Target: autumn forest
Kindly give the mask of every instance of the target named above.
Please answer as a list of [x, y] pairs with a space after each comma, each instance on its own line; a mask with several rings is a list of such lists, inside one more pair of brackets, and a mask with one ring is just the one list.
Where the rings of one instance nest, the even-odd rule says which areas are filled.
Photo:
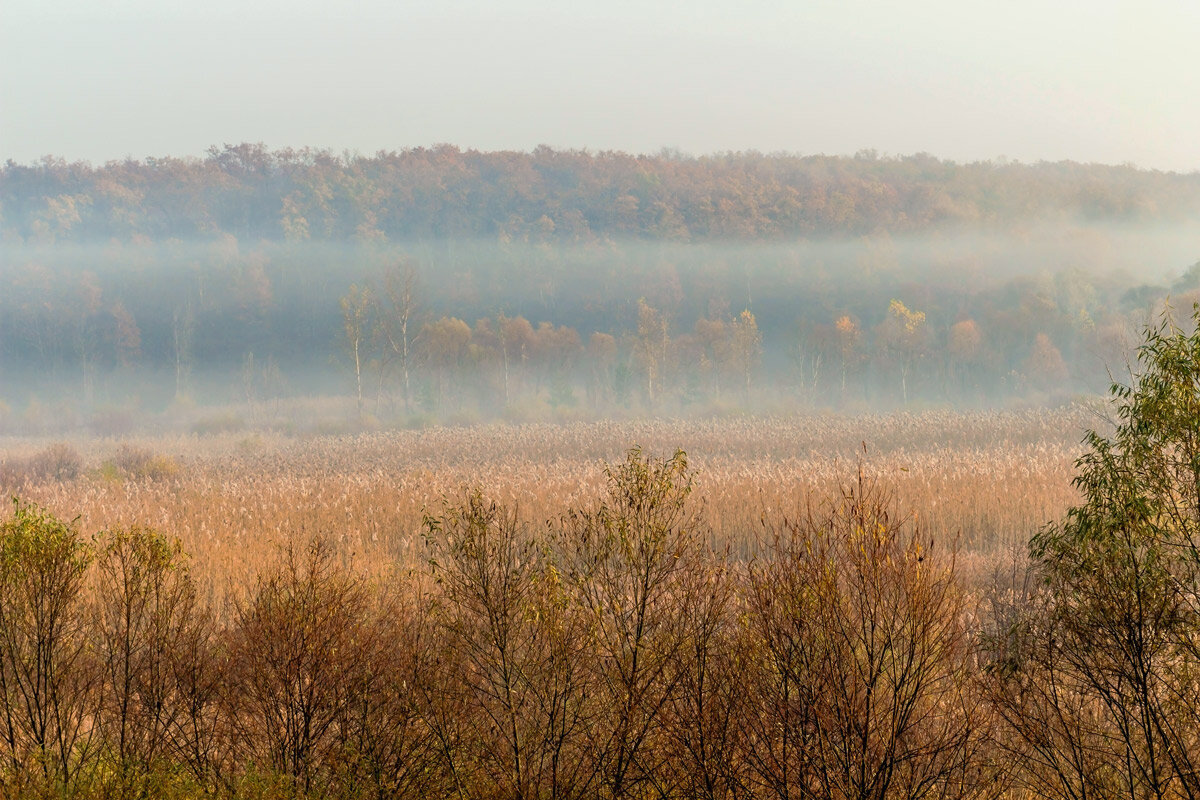
[[1016, 401], [1059, 401], [1105, 388], [1107, 370], [1120, 370], [1138, 329], [1167, 295], [1184, 308], [1200, 282], [1188, 244], [1200, 192], [1197, 176], [1071, 163], [951, 163], [924, 155], [896, 158], [732, 154], [695, 158], [666, 152], [653, 156], [551, 150], [484, 153], [443, 146], [361, 156], [244, 145], [213, 147], [205, 158], [111, 162], [99, 167], [53, 159], [0, 169], [0, 229], [6, 290], [0, 299], [0, 426], [35, 430], [79, 426], [120, 431], [127, 420], [176, 408], [252, 402], [261, 410], [304, 395], [354, 397], [358, 418], [402, 424], [449, 421], [572, 419], [645, 413], [698, 414], [809, 408], [879, 409], [952, 404], [981, 408]]

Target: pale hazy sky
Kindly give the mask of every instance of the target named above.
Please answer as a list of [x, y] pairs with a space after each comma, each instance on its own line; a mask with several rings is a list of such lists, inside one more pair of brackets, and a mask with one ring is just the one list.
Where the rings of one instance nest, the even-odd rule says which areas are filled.
[[209, 145], [261, 140], [271, 147], [307, 145], [366, 153], [444, 142], [482, 149], [580, 148], [654, 152], [666, 146], [694, 154], [731, 150], [845, 154], [872, 147], [882, 154], [928, 153], [954, 159], [1078, 160], [1188, 171], [1200, 169], [1200, 7], [1196, 0], [1085, 0], [732, 1], [524, 0], [415, 2], [286, 0], [0, 0], [0, 158], [28, 162], [46, 154], [100, 162], [127, 156], [200, 155]]

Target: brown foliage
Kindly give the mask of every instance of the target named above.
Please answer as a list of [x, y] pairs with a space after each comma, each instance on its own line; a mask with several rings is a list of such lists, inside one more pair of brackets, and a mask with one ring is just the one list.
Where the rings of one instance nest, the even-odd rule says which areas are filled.
[[[440, 598], [432, 612], [440, 635], [442, 678], [455, 685], [459, 714], [474, 722], [458, 733], [458, 746], [448, 753], [457, 792], [464, 797], [497, 795], [518, 798], [568, 798], [586, 796], [592, 783], [584, 727], [595, 706], [587, 701], [586, 661], [580, 649], [581, 617], [568, 607], [558, 574], [539, 542], [517, 522], [515, 514], [471, 493], [458, 505], [445, 507], [441, 516], [426, 519], [433, 555], [431, 563]], [[448, 741], [453, 732], [446, 730], [439, 738]]]
[[974, 693], [971, 639], [964, 615], [966, 602], [954, 576], [954, 546], [939, 548], [912, 523], [897, 515], [896, 504], [860, 474], [857, 483], [825, 506], [810, 508], [800, 519], [783, 523], [768, 545], [768, 556], [750, 566], [745, 633], [748, 696], [743, 712], [747, 721], [745, 783], [776, 796], [895, 798], [988, 796], [996, 790], [992, 775], [980, 769], [987, 724]]
[[[742, 420], [687, 426], [699, 457], [654, 458], [635, 450], [600, 466], [624, 436], [640, 436], [659, 452], [685, 434], [676, 423], [444, 430], [307, 441], [162, 440], [130, 452], [163, 452], [181, 466], [171, 481], [106, 481], [86, 473], [81, 481], [27, 484], [43, 497], [114, 525], [89, 547], [72, 532], [81, 578], [47, 585], [69, 623], [55, 662], [67, 727], [51, 735], [75, 742], [54, 760], [43, 760], [22, 727], [4, 746], [20, 758], [21, 791], [48, 784], [125, 797], [206, 791], [230, 796], [459, 797], [984, 797], [1005, 789], [1001, 766], [1031, 752], [1017, 739], [1000, 739], [991, 713], [1013, 713], [996, 691], [981, 694], [973, 627], [980, 611], [973, 590], [984, 546], [958, 554], [953, 530], [968, 521], [1014, 532], [1070, 497], [1064, 465], [1071, 453], [1048, 416], [968, 417], [929, 415], [874, 418], [872, 438], [887, 445], [848, 487], [834, 457], [847, 429], [838, 419]], [[1083, 706], [1054, 706], [1053, 683], [1042, 682], [1019, 709], [1061, 742], [1088, 744]], [[54, 554], [54, 518], [30, 517], [48, 554]], [[935, 428], [958, 443], [957, 449], [918, 449]], [[926, 511], [919, 527], [892, 498]], [[22, 595], [8, 593], [0, 602], [11, 620]], [[1046, 480], [1040, 495], [1026, 492], [1029, 482]], [[0, 710], [18, 709], [10, 689]], [[144, 526], [178, 532], [178, 542]], [[310, 541], [311, 529], [337, 532]]]
[[96, 538], [95, 584], [91, 592], [91, 624], [95, 657], [104, 682], [95, 723], [107, 755], [116, 765], [113, 791], [126, 796], [141, 796], [148, 790], [147, 781], [154, 773], [173, 760], [188, 761], [189, 750], [190, 660], [198, 655], [193, 649], [197, 635], [203, 635], [203, 615], [180, 545], [149, 529], [108, 530]]
[[0, 486], [18, 487], [26, 483], [49, 481], [70, 481], [78, 477], [83, 467], [83, 461], [78, 451], [68, 444], [59, 442], [51, 444], [44, 449], [28, 457], [7, 459], [0, 460]]
[[355, 690], [363, 685], [363, 647], [370, 647], [372, 635], [371, 598], [363, 582], [338, 565], [332, 547], [319, 539], [304, 547], [288, 546], [281, 565], [262, 576], [250, 599], [237, 607], [228, 637], [227, 689], [222, 700], [233, 738], [234, 757], [239, 764], [252, 764], [286, 778], [295, 789], [306, 793], [331, 781], [340, 771], [346, 719], [358, 699]]
[[48, 788], [73, 785], [90, 763], [91, 739], [90, 719], [94, 712], [96, 674], [88, 660], [87, 621], [83, 604], [85, 576], [91, 556], [73, 525], [60, 522], [39, 509], [17, 503], [13, 517], [0, 525], [0, 699], [4, 702], [0, 714], [0, 788], [7, 792], [30, 786]]

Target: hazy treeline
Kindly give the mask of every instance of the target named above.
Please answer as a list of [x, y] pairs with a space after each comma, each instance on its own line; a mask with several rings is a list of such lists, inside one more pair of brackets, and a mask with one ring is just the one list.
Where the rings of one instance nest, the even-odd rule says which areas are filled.
[[[895, 407], [914, 402], [980, 405], [1102, 389], [1105, 366], [1120, 372], [1131, 333], [1166, 295], [1183, 304], [1200, 286], [1195, 268], [1156, 278], [1121, 272], [1146, 240], [1084, 232], [1084, 243], [1051, 256], [1045, 238], [1027, 242], [1025, 253], [1006, 243], [981, 237], [917, 242], [882, 239], [766, 246], [632, 244], [594, 248], [456, 243], [424, 247], [243, 244], [229, 237], [206, 244], [155, 243], [11, 248], [0, 270], [6, 288], [0, 299], [0, 426], [71, 428], [113, 411], [156, 412], [177, 401], [267, 404], [306, 394], [362, 395], [365, 412], [384, 421], [428, 417], [484, 418], [810, 407]], [[1187, 243], [1155, 257], [1181, 263]]]
[[[893, 407], [914, 403], [992, 404], [1100, 389], [1105, 367], [1120, 371], [1130, 333], [1169, 292], [1181, 303], [1200, 286], [1192, 222], [1197, 177], [1075, 164], [953, 164], [926, 157], [891, 159], [733, 155], [695, 159], [567, 152], [475, 153], [445, 147], [364, 158], [239, 146], [213, 150], [206, 160], [168, 159], [92, 166], [54, 161], [0, 170], [0, 404], [0, 428], [65, 429], [188, 403], [271, 403], [283, 398], [329, 394], [360, 398], [360, 413], [393, 423], [424, 419], [533, 418], [644, 412], [681, 413], [806, 406]], [[402, 322], [394, 293], [399, 283], [411, 284]], [[612, 221], [625, 205], [633, 209], [627, 224]]]
[[1200, 176], [1074, 163], [951, 163], [924, 154], [899, 158], [774, 155], [735, 153], [695, 158], [672, 155], [644, 156], [537, 148], [533, 153], [464, 151], [449, 145], [359, 156], [310, 149], [271, 151], [259, 143], [211, 148], [206, 159], [153, 158], [94, 166], [48, 157], [31, 166], [8, 162], [0, 172], [0, 227], [6, 240], [96, 242], [135, 237], [189, 239], [227, 233], [248, 240], [415, 240], [484, 239], [582, 242], [625, 239], [757, 239], [838, 234], [907, 233], [960, 222], [1002, 226], [1076, 216], [1105, 221], [1184, 219], [1199, 206]]
[[1077, 467], [1078, 506], [1030, 538], [1029, 559], [993, 560], [991, 579], [964, 580], [953, 539], [935, 539], [915, 524], [921, 509], [906, 509], [862, 474], [789, 512], [766, 508], [742, 535], [756, 546], [742, 559], [717, 546], [693, 498], [694, 475], [683, 452], [660, 459], [634, 449], [605, 470], [606, 484], [590, 499], [575, 492], [549, 520], [533, 521], [468, 489], [425, 513], [420, 555], [397, 569], [362, 572], [333, 542], [289, 529], [281, 555], [238, 586], [197, 582], [179, 545], [164, 533], [138, 527], [104, 530], [87, 540], [74, 525], [20, 502], [0, 526], [0, 792], [13, 797], [112, 797], [806, 798], [1172, 798], [1195, 795], [1200, 733], [1193, 678], [1200, 659], [1200, 500], [1195, 475], [1199, 454], [1200, 305], [1186, 331], [1167, 318], [1147, 329], [1132, 384], [1112, 389], [1114, 425], [1089, 434]]

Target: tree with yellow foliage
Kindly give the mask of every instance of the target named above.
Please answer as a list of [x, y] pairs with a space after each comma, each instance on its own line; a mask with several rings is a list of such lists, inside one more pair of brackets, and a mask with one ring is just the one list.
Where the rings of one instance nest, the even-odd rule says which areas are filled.
[[878, 329], [880, 353], [896, 362], [900, 372], [903, 403], [908, 404], [907, 381], [914, 363], [925, 354], [928, 332], [925, 324], [926, 316], [924, 312], [909, 309], [904, 303], [897, 299], [892, 299], [889, 305], [888, 316], [880, 325]]
[[734, 357], [740, 366], [743, 379], [744, 402], [749, 403], [751, 383], [753, 373], [760, 363], [762, 356], [762, 335], [758, 328], [755, 317], [749, 310], [744, 310], [734, 322], [732, 340]]

